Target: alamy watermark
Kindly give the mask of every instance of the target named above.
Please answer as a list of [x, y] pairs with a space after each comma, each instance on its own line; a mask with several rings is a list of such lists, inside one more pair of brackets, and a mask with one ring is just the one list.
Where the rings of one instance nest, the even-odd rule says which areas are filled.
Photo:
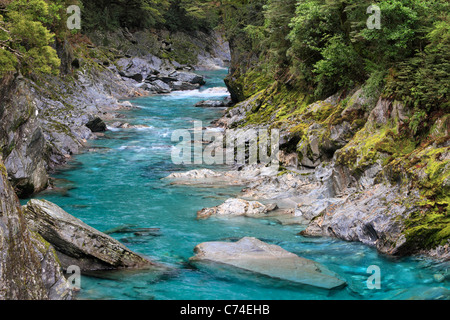
[[367, 9], [366, 13], [371, 15], [367, 20], [367, 28], [371, 30], [376, 29], [381, 29], [381, 8], [377, 5], [372, 5], [367, 8]]
[[66, 12], [70, 15], [67, 20], [67, 28], [70, 30], [80, 30], [81, 28], [81, 10], [79, 6], [75, 5], [72, 5], [68, 7]]
[[75, 265], [70, 265], [67, 269], [66, 273], [71, 275], [67, 278], [67, 280], [70, 288], [73, 290], [77, 291], [81, 290], [81, 271], [80, 267]]
[[179, 142], [172, 150], [171, 154], [173, 163], [178, 165], [183, 164], [192, 164], [221, 165], [225, 164], [232, 165], [253, 165], [260, 164], [268, 166], [279, 166], [279, 157], [280, 135], [279, 130], [275, 129], [234, 129], [224, 132], [213, 130], [203, 130], [202, 121], [196, 121], [194, 124], [194, 130], [175, 130], [172, 135], [172, 142]]
[[370, 290], [380, 290], [381, 288], [381, 270], [379, 266], [373, 265], [367, 269], [367, 273], [372, 275], [368, 278], [367, 282], [367, 288]]

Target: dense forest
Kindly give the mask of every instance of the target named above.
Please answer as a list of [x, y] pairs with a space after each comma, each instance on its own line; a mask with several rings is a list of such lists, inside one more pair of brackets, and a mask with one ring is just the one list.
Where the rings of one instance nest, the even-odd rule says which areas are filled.
[[[77, 30], [70, 32], [65, 26], [66, 8], [73, 3], [82, 7], [82, 32], [98, 29], [128, 28], [132, 30], [146, 28], [163, 28], [171, 30], [210, 30], [217, 28], [224, 30], [235, 47], [235, 54], [242, 53], [232, 71], [244, 73], [251, 69], [265, 75], [266, 81], [276, 80], [305, 93], [313, 100], [327, 97], [341, 90], [362, 86], [371, 95], [381, 94], [404, 101], [416, 109], [410, 124], [413, 133], [419, 131], [428, 113], [448, 108], [450, 39], [449, 2], [433, 0], [384, 1], [380, 3], [382, 30], [367, 28], [366, 22], [370, 17], [366, 10], [371, 6], [371, 1], [352, 1], [322, 0], [298, 1], [265, 0], [231, 1], [171, 0], [85, 1], [3, 0], [0, 4], [0, 42], [0, 74], [20, 68], [24, 73], [57, 72], [59, 59], [52, 47], [54, 42], [72, 36]], [[242, 93], [241, 100], [249, 95]], [[267, 74], [273, 75], [273, 79], [267, 78]]]

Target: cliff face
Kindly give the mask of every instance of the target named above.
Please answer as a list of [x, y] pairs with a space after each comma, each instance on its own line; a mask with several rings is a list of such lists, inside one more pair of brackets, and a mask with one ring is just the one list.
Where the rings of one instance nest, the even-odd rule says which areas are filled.
[[30, 232], [27, 226], [18, 200], [8, 180], [4, 165], [0, 161], [0, 278], [0, 300], [44, 300], [49, 299], [56, 300], [72, 298], [72, 292], [60, 269], [56, 254], [53, 248], [43, 239], [38, 234]]

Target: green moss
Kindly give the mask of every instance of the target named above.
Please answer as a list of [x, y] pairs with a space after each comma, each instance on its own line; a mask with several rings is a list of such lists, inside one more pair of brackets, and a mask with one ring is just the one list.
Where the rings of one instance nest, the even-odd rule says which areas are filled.
[[405, 222], [405, 229], [403, 233], [406, 239], [406, 242], [403, 249], [404, 250], [413, 252], [417, 250], [430, 249], [436, 248], [438, 246], [447, 244], [450, 237], [450, 218], [448, 202], [445, 206], [442, 205], [429, 210], [426, 206], [412, 213], [409, 218]]
[[309, 110], [311, 111], [305, 113], [303, 117], [306, 118], [313, 120], [316, 122], [320, 122], [322, 123], [326, 120], [339, 108], [329, 103], [323, 101], [319, 101], [314, 104], [312, 110]]
[[[387, 124], [378, 128], [371, 128], [371, 124], [366, 124], [363, 129], [357, 132], [349, 144], [339, 151], [337, 159], [338, 163], [348, 166], [354, 173], [361, 173], [368, 167], [379, 161], [384, 165], [386, 165], [408, 155], [415, 150], [417, 143], [407, 135], [400, 131], [399, 126], [396, 121], [392, 121]], [[351, 164], [347, 159], [348, 149], [350, 149], [353, 156]]]
[[2, 175], [4, 180], [7, 179], [7, 174], [8, 176], [6, 168], [3, 164], [3, 163], [0, 162], [0, 172]]
[[349, 147], [351, 148], [346, 148], [341, 150], [338, 154], [336, 161], [337, 164], [347, 167], [351, 168], [355, 166], [356, 161], [357, 163], [358, 153], [355, 147]]
[[[307, 105], [308, 105], [307, 96], [301, 92], [294, 90], [289, 90], [285, 85], [274, 82], [268, 88], [256, 92], [253, 96], [253, 100], [251, 110], [247, 115], [247, 117], [241, 126], [270, 124], [273, 127], [287, 129], [298, 126], [299, 116], [302, 115]], [[253, 83], [251, 90], [247, 88], [249, 92], [254, 90], [261, 85], [264, 86], [264, 83], [258, 83], [257, 81]], [[253, 76], [249, 74], [249, 79]], [[254, 77], [258, 77], [255, 73]]]
[[413, 252], [422, 249], [432, 249], [440, 245], [446, 244], [450, 238], [450, 188], [448, 182], [450, 178], [450, 161], [446, 155], [450, 151], [450, 147], [434, 147], [433, 144], [438, 145], [437, 140], [432, 140], [414, 149], [411, 153], [398, 158], [386, 167], [385, 171], [390, 170], [390, 178], [399, 178], [394, 175], [403, 175], [412, 188], [420, 190], [421, 200], [414, 203], [411, 207], [417, 209], [404, 221], [405, 229], [403, 233], [406, 239], [405, 250]]

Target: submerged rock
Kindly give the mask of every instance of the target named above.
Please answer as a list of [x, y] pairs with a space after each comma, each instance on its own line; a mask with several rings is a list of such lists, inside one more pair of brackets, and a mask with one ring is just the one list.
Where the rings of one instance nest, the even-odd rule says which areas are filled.
[[190, 259], [193, 262], [211, 262], [220, 264], [224, 264], [262, 275], [303, 285], [326, 289], [331, 289], [340, 288], [346, 285], [346, 282], [338, 278], [338, 275], [318, 263], [298, 256], [285, 250], [278, 246], [265, 243], [257, 239], [246, 237], [235, 243], [223, 242], [209, 242], [198, 245], [195, 249], [196, 255]]
[[450, 291], [444, 287], [434, 287], [430, 288], [424, 287], [418, 287], [420, 288], [405, 289], [400, 292], [391, 298], [393, 300], [416, 300], [421, 301], [442, 300], [446, 301], [450, 300]]
[[138, 268], [156, 266], [152, 262], [131, 251], [116, 240], [105, 234], [100, 232], [84, 223], [66, 212], [56, 205], [44, 200], [36, 200], [32, 199], [28, 203], [24, 208], [28, 222], [31, 228], [40, 234], [43, 238], [54, 246], [63, 267], [66, 268], [71, 265], [78, 265], [83, 271], [98, 270], [105, 270], [123, 268]]
[[141, 228], [134, 226], [130, 226], [126, 225], [128, 226], [123, 226], [114, 228], [106, 231], [104, 233], [108, 235], [115, 234], [133, 234], [139, 236], [160, 236], [161, 234], [161, 229], [159, 228]]

